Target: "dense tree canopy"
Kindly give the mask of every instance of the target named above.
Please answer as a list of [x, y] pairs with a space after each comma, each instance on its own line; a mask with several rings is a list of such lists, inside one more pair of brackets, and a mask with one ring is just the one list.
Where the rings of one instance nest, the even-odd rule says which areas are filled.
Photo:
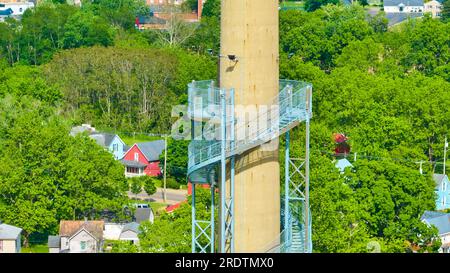
[[98, 217], [101, 211], [107, 210], [121, 214], [123, 205], [128, 201], [125, 196], [126, 184], [123, 174], [123, 167], [106, 151], [87, 136], [70, 137], [67, 125], [55, 114], [54, 109], [42, 102], [32, 99], [28, 96], [23, 96], [18, 98], [8, 95], [1, 99], [0, 108], [0, 147], [0, 213], [2, 220], [23, 228], [25, 239], [34, 232], [43, 233], [55, 231], [61, 219], [81, 219], [85, 216], [92, 218]]
[[41, 64], [47, 62], [57, 50], [86, 46], [98, 45], [107, 46], [112, 45], [114, 39], [115, 31], [104, 18], [97, 15], [89, 11], [82, 11], [76, 7], [64, 4], [53, 4], [45, 3], [34, 9], [30, 9], [26, 10], [21, 21], [17, 21], [13, 19], [8, 19], [4, 23], [0, 23], [0, 57], [6, 58], [10, 64], [18, 63], [31, 64]]
[[215, 78], [216, 70], [212, 61], [208, 57], [189, 54], [178, 50], [126, 48], [111, 48], [94, 47], [66, 51], [57, 55], [46, 67], [45, 72], [48, 81], [60, 88], [64, 95], [65, 105], [64, 109], [67, 116], [75, 119], [79, 123], [88, 122], [106, 127], [130, 131], [147, 132], [154, 130], [161, 132], [168, 131], [171, 124], [171, 107], [179, 102], [183, 104], [186, 100], [186, 84], [195, 79]]

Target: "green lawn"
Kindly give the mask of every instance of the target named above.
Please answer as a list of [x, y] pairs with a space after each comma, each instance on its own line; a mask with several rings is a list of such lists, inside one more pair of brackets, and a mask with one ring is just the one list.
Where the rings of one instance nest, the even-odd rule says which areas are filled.
[[34, 245], [30, 245], [30, 247], [28, 248], [22, 247], [21, 252], [24, 253], [48, 253], [48, 246], [45, 244], [38, 244]]
[[157, 202], [150, 202], [142, 200], [134, 200], [130, 199], [130, 202], [134, 203], [143, 204], [148, 204], [152, 209], [155, 213], [157, 217], [158, 213], [158, 211], [163, 209], [163, 208], [167, 207], [168, 204], [161, 203]]
[[280, 4], [280, 8], [284, 10], [288, 10], [295, 9], [303, 10], [304, 8], [304, 2], [302, 1], [285, 1]]
[[157, 214], [158, 211], [163, 209], [163, 208], [167, 207], [167, 204], [155, 202], [150, 202], [149, 204], [153, 211]]
[[136, 143], [143, 142], [158, 140], [162, 139], [161, 138], [161, 137], [142, 135], [134, 135], [136, 136], [128, 135], [119, 135], [122, 140], [129, 146], [131, 146]]

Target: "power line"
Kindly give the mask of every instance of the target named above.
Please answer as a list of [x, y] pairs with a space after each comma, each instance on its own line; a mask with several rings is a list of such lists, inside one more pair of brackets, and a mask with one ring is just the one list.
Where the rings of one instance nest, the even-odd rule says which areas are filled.
[[[433, 165], [441, 165], [446, 166], [446, 163], [440, 162], [446, 158], [437, 158], [431, 161], [429, 160], [418, 159], [406, 158], [384, 157], [380, 156], [369, 155], [365, 155], [360, 152], [347, 153], [335, 153], [328, 151], [317, 149], [311, 149], [326, 155], [337, 157], [342, 156], [346, 157], [349, 156], [354, 156], [355, 159], [360, 158], [371, 160], [391, 160], [399, 162], [409, 162], [417, 164], [421, 164], [421, 168], [424, 163]], [[131, 136], [140, 135], [150, 136], [157, 137], [166, 138], [170, 136], [170, 134], [164, 133], [157, 133], [139, 132], [133, 131], [133, 132], [118, 130], [102, 130], [105, 131], [112, 131], [116, 134], [122, 134]], [[165, 166], [172, 169], [176, 169], [182, 171], [187, 171], [187, 167], [172, 166], [170, 163]]]

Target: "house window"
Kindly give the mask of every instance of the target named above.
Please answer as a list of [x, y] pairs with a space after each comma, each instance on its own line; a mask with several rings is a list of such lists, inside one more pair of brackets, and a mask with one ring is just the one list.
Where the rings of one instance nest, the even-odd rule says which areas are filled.
[[134, 155], [134, 159], [135, 161], [139, 161], [139, 153], [135, 153]]
[[86, 248], [86, 242], [85, 241], [81, 241], [80, 244], [80, 246], [81, 250], [85, 250]]
[[118, 144], [113, 144], [113, 151], [116, 152], [118, 151]]
[[127, 173], [139, 174], [140, 173], [140, 169], [135, 167], [127, 167]]

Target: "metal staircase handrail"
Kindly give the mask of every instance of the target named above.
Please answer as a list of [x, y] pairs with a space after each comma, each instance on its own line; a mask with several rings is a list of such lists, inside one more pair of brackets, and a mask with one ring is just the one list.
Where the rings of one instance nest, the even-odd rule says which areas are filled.
[[[283, 133], [283, 129], [287, 128], [292, 124], [308, 118], [308, 114], [305, 109], [306, 101], [306, 89], [308, 85], [304, 86], [294, 91], [288, 96], [289, 89], [292, 89], [292, 85], [286, 84], [276, 98], [272, 100], [278, 103], [279, 107], [279, 114], [271, 127], [260, 129], [255, 133], [253, 138], [243, 143], [238, 140], [232, 149], [229, 141], [227, 141], [226, 150], [227, 158], [233, 155], [244, 145], [246, 145], [245, 150], [248, 150], [269, 141]], [[189, 174], [202, 167], [220, 161], [221, 144], [222, 145], [220, 141], [209, 141], [197, 140], [199, 141], [193, 141], [189, 146]], [[258, 119], [262, 116], [268, 116], [266, 111], [247, 123], [241, 124], [241, 126], [245, 126]], [[195, 149], [196, 142], [199, 142], [204, 144], [208, 142], [212, 144], [205, 145], [199, 149]], [[280, 120], [285, 120], [286, 124], [280, 124]], [[209, 162], [206, 164], [203, 162]]]

